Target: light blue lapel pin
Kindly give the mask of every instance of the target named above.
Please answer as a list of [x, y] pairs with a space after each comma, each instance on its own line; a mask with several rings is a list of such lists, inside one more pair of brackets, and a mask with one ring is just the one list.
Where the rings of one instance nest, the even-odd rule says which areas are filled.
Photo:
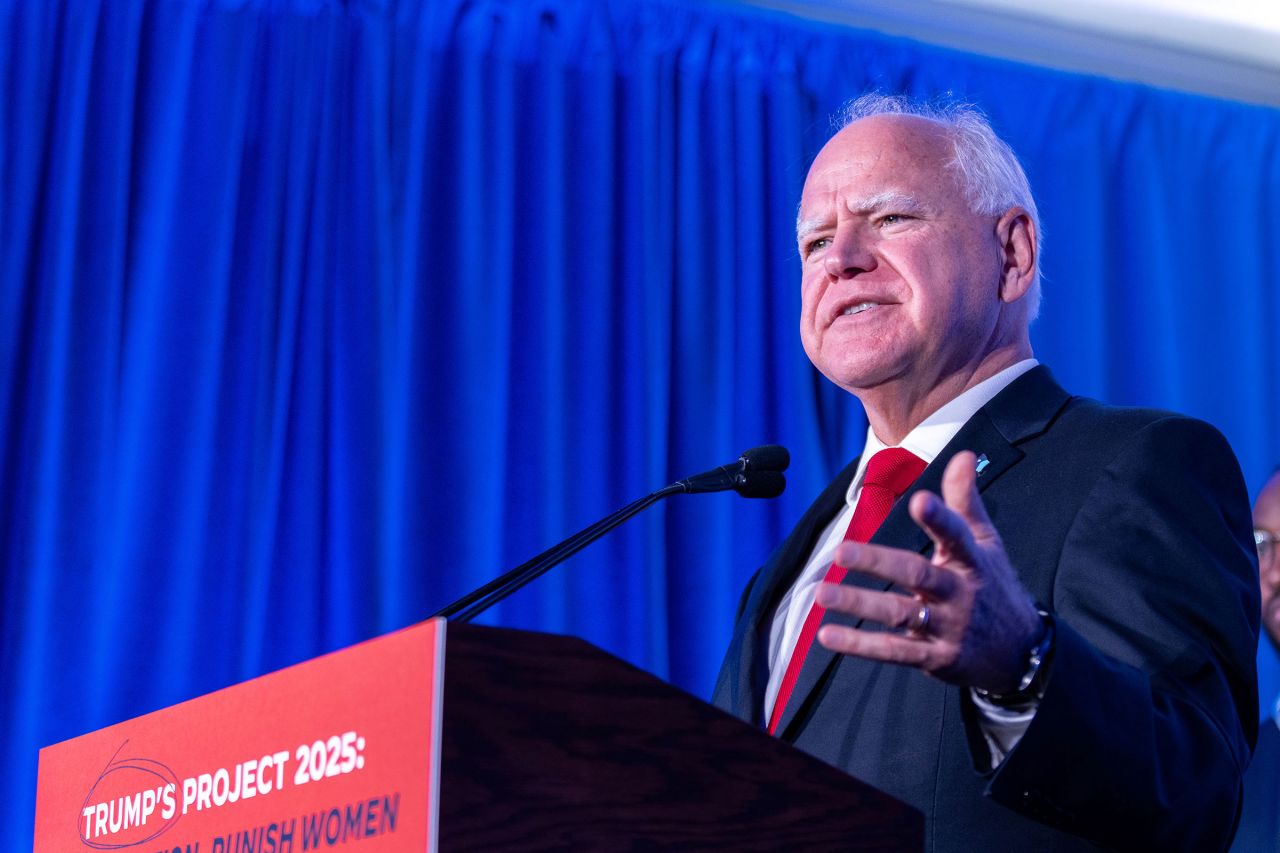
[[984, 452], [978, 456], [976, 460], [975, 471], [978, 476], [981, 476], [984, 471], [990, 463], [990, 461]]

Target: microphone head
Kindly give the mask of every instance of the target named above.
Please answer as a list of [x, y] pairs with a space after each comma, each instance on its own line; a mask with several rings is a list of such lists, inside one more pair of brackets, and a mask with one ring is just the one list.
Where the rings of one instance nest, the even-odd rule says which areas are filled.
[[742, 454], [740, 458], [744, 471], [767, 472], [781, 472], [786, 470], [790, 461], [789, 453], [786, 448], [779, 445], [765, 445], [750, 449]]
[[[772, 498], [778, 496], [784, 491], [786, 484], [785, 477], [780, 471], [766, 470], [750, 471], [738, 475], [735, 479], [734, 488], [740, 495], [750, 498]], [[786, 451], [781, 448], [777, 448], [785, 455]]]

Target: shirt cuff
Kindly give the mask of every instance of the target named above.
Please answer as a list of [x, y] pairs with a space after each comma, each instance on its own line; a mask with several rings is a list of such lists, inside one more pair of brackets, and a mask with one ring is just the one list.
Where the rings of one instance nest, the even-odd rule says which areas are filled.
[[980, 697], [974, 690], [969, 689], [970, 696], [978, 713], [979, 727], [990, 751], [992, 769], [996, 768], [1015, 747], [1029, 726], [1038, 708], [1039, 702], [1033, 700], [1028, 707], [1009, 709], [998, 706]]

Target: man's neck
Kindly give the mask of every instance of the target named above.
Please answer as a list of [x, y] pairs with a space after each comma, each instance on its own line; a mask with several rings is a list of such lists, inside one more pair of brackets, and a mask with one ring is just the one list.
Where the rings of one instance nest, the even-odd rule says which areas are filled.
[[966, 391], [1009, 367], [1033, 356], [1029, 344], [993, 351], [978, 363], [942, 376], [922, 391], [908, 388], [902, 382], [889, 382], [871, 389], [862, 390], [856, 393], [864, 407], [871, 428], [879, 440], [890, 446], [898, 446], [907, 434], [937, 410]]

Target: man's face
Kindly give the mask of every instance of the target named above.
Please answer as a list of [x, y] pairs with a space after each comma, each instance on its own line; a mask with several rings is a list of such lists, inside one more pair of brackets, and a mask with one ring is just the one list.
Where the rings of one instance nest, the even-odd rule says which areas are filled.
[[[1280, 542], [1261, 547], [1259, 564], [1262, 595], [1262, 623], [1273, 643], [1280, 649]], [[1271, 477], [1260, 493], [1255, 504], [1253, 521], [1255, 528], [1273, 533], [1280, 533], [1280, 472]]]
[[892, 382], [899, 393], [920, 398], [945, 378], [975, 366], [992, 347], [1000, 318], [999, 286], [1004, 257], [996, 232], [997, 217], [974, 214], [946, 164], [952, 157], [952, 145], [943, 126], [917, 117], [884, 115], [858, 120], [841, 131], [821, 151], [810, 170], [802, 195], [798, 231], [802, 270], [801, 338], [810, 360], [834, 383], [854, 393]]

